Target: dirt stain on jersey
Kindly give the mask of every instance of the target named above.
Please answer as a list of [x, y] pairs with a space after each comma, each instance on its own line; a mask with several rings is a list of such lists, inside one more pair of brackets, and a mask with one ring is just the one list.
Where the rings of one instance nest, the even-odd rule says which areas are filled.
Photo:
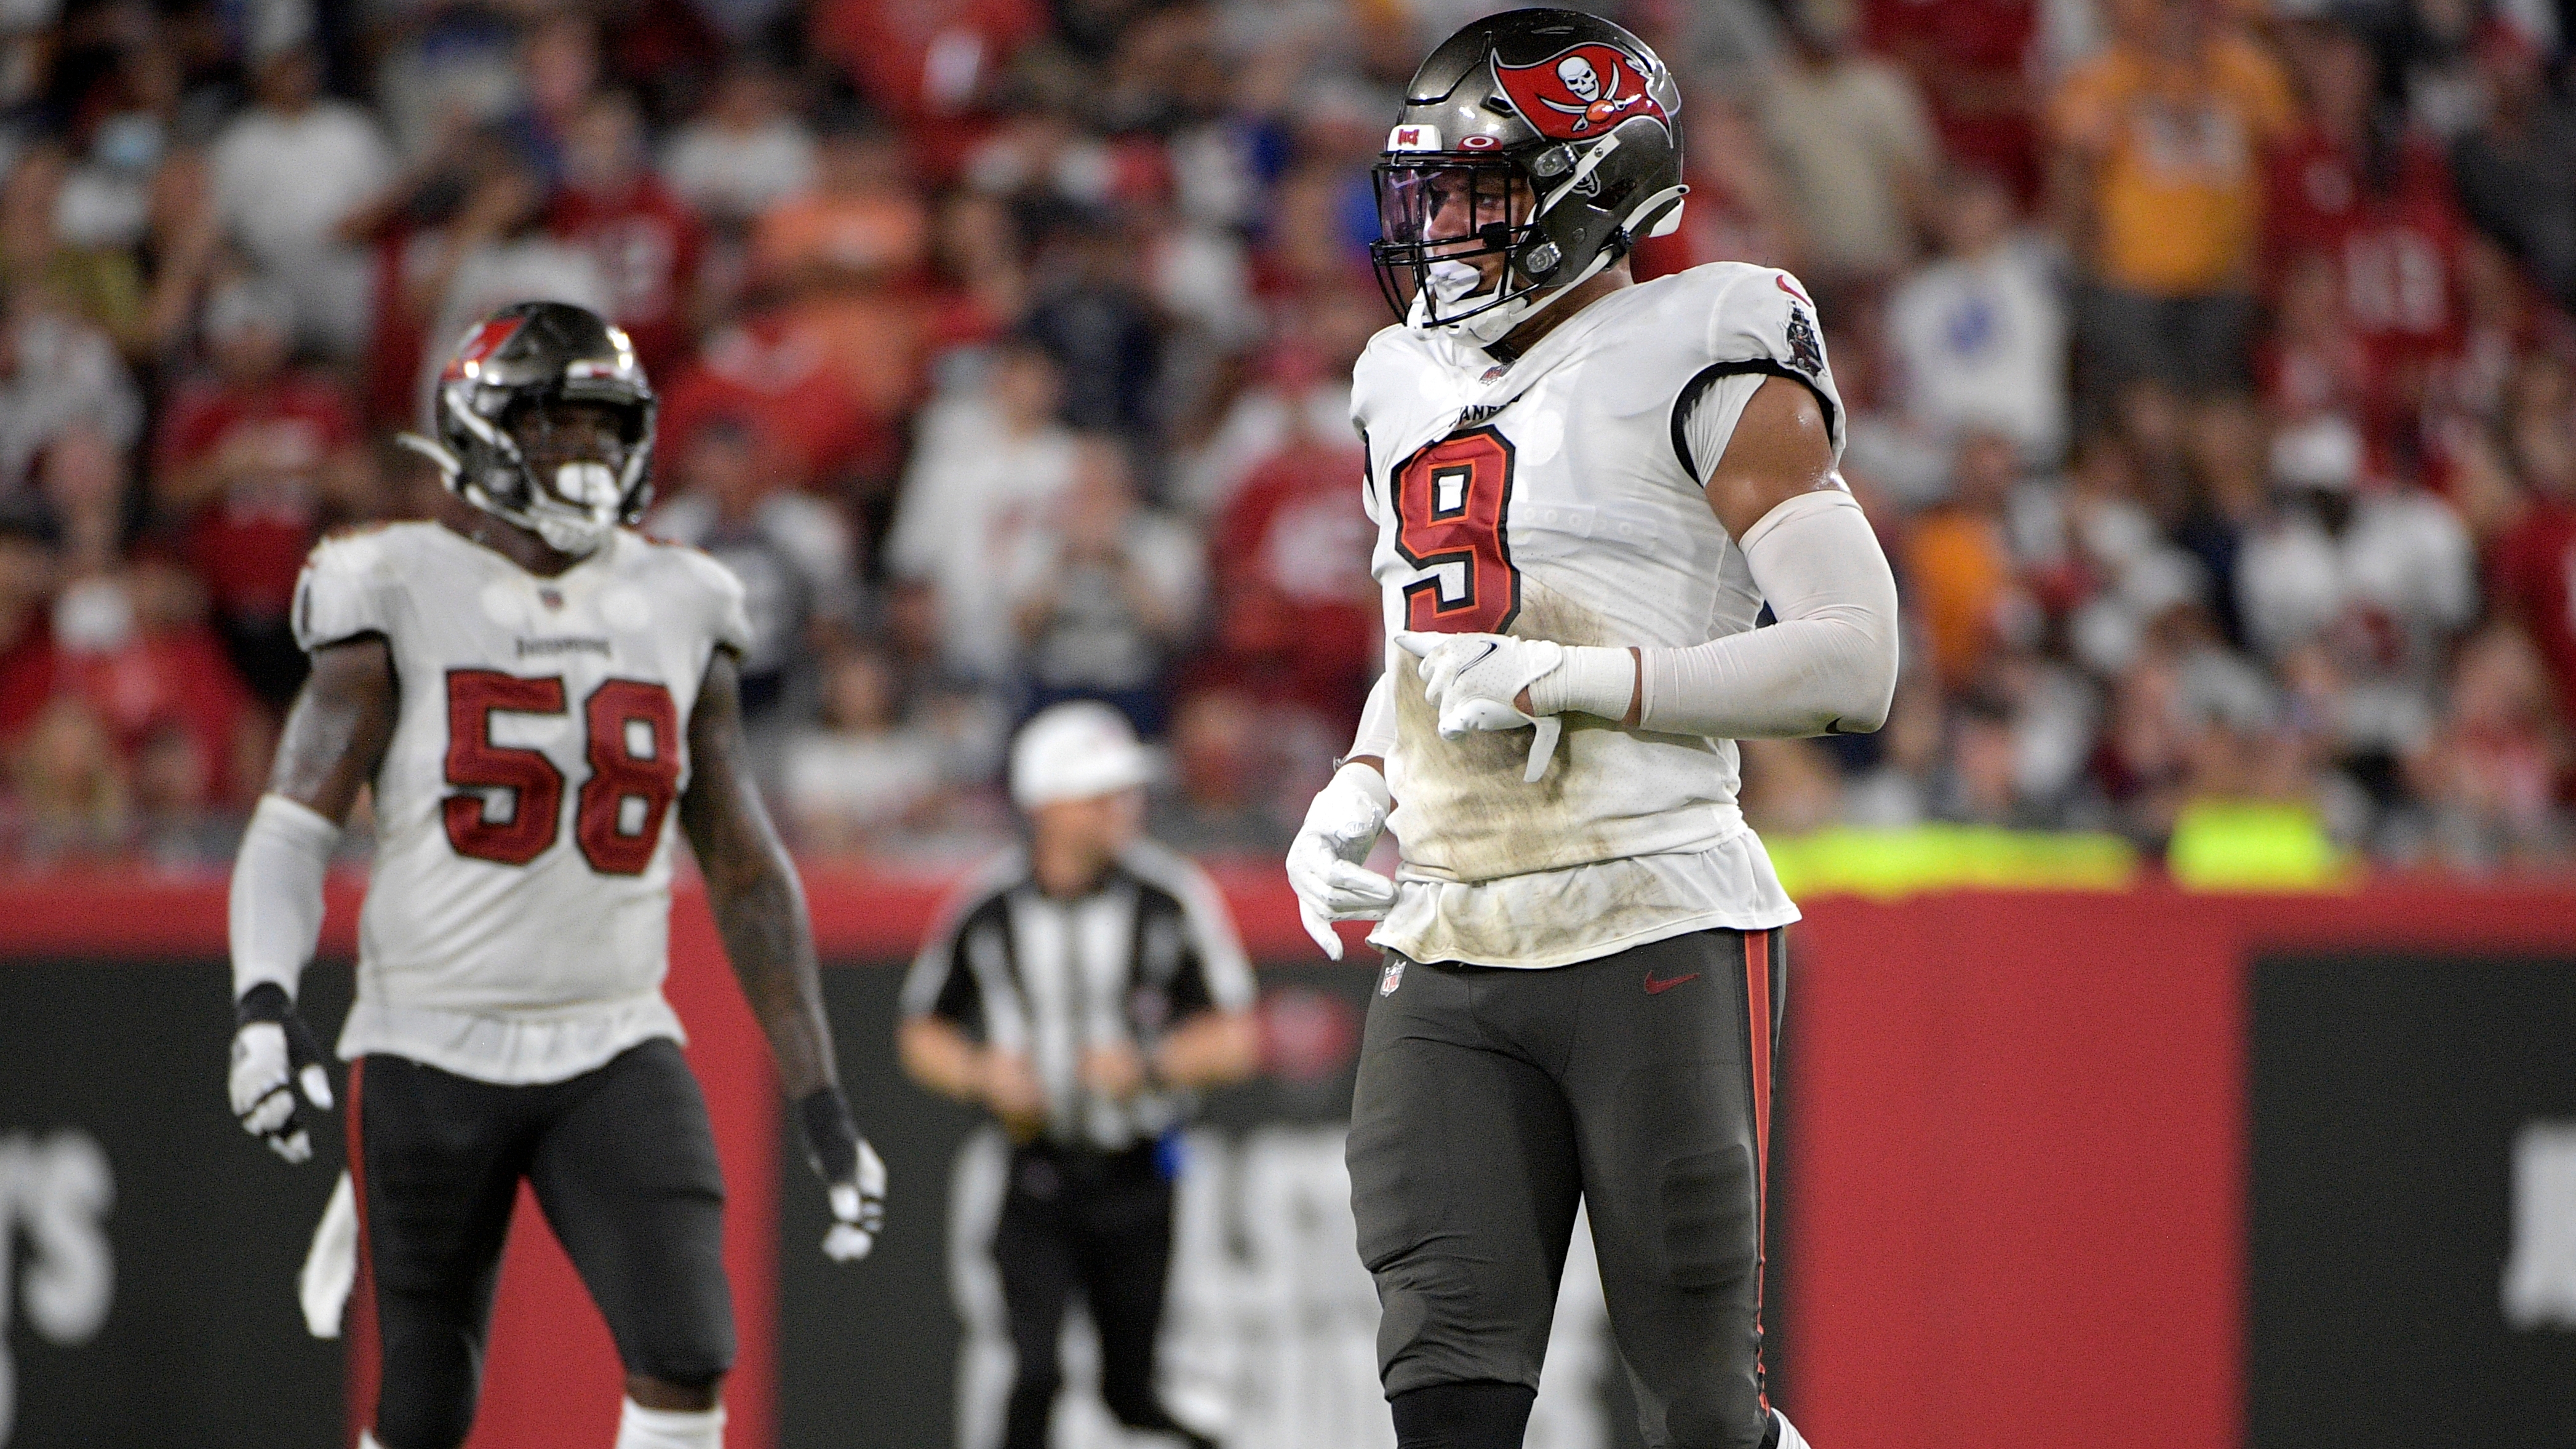
[[[1406, 765], [1402, 798], [1412, 830], [1402, 841], [1407, 862], [1459, 880], [1476, 881], [1604, 859], [1620, 853], [1599, 827], [1597, 790], [1587, 737], [1617, 726], [1585, 716], [1571, 716], [1545, 775], [1535, 783], [1524, 781], [1532, 731], [1476, 732], [1454, 742], [1438, 737], [1436, 716], [1416, 670], [1400, 667], [1395, 682], [1398, 736]], [[1576, 645], [1608, 645], [1607, 621], [1588, 608], [1524, 575], [1521, 609], [1509, 631], [1513, 636]]]

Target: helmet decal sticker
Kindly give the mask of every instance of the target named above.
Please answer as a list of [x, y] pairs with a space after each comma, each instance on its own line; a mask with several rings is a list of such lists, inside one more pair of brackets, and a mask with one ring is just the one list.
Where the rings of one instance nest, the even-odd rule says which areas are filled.
[[1669, 124], [1669, 115], [1650, 95], [1638, 59], [1614, 46], [1597, 42], [1579, 43], [1532, 65], [1512, 66], [1493, 59], [1495, 80], [1531, 125], [1546, 137], [1562, 140], [1597, 138], [1631, 116], [1644, 115]]
[[507, 315], [480, 322], [461, 340], [454, 354], [442, 372], [441, 381], [454, 381], [471, 375], [482, 361], [496, 353], [524, 326], [527, 319], [525, 315]]

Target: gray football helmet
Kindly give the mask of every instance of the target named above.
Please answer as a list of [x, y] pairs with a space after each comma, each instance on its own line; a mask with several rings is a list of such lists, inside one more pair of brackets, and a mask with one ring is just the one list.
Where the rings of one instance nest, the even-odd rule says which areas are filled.
[[[1450, 37], [1419, 67], [1374, 173], [1381, 234], [1370, 250], [1382, 291], [1399, 318], [1418, 328], [1456, 328], [1481, 343], [1498, 340], [1553, 298], [1624, 255], [1639, 237], [1665, 235], [1679, 225], [1684, 195], [1679, 89], [1654, 51], [1619, 25], [1574, 11], [1525, 8], [1477, 20]], [[1476, 259], [1497, 256], [1503, 265], [1479, 267]]]
[[[406, 434], [401, 441], [433, 459], [450, 491], [488, 512], [536, 533], [561, 552], [586, 555], [604, 542], [615, 527], [639, 520], [651, 500], [650, 466], [658, 402], [625, 333], [588, 309], [560, 302], [523, 302], [496, 311], [461, 338], [438, 378], [432, 403], [434, 440]], [[552, 478], [538, 478], [523, 447], [522, 430], [545, 426], [545, 404], [558, 401], [605, 404], [617, 413], [619, 441], [605, 460], [563, 464]]]

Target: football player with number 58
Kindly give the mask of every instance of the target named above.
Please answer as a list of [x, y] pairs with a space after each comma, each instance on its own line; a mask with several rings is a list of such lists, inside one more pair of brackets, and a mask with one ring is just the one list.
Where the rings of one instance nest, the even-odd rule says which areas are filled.
[[[1799, 1449], [1804, 1440], [1766, 1400], [1759, 1326], [1772, 1057], [1785, 981], [1783, 929], [1798, 916], [1737, 806], [1738, 740], [1878, 729], [1897, 674], [1897, 594], [1875, 534], [1837, 472], [1845, 421], [1809, 297], [1786, 272], [1726, 262], [1636, 284], [1631, 247], [1678, 224], [1684, 194], [1678, 89], [1654, 52], [1621, 27], [1571, 11], [1519, 10], [1470, 23], [1423, 62], [1377, 168], [1379, 277], [1401, 322], [1377, 334], [1354, 369], [1353, 412], [1368, 451], [1364, 490], [1391, 649], [1349, 757], [1311, 807], [1287, 864], [1317, 943], [1339, 957], [1329, 920], [1373, 919], [1386, 962], [1365, 1030], [1348, 1152], [1360, 1249], [1382, 1299], [1379, 1357], [1401, 1449], [1512, 1449], [1523, 1442], [1577, 1204], [1587, 1207], [1611, 1319], [1651, 1449]], [[1393, 880], [1363, 864], [1383, 828], [1403, 846]]]
[[361, 1443], [388, 1449], [453, 1449], [470, 1431], [500, 1255], [523, 1177], [604, 1315], [627, 1373], [617, 1449], [719, 1449], [734, 1332], [721, 1245], [723, 1186], [704, 1100], [678, 1049], [681, 1025], [663, 998], [675, 818], [699, 859], [724, 947], [771, 1044], [835, 1218], [824, 1251], [843, 1260], [865, 1255], [882, 1223], [885, 1175], [839, 1089], [802, 893], [750, 776], [738, 697], [738, 663], [751, 644], [742, 584], [709, 556], [647, 540], [630, 528], [647, 504], [656, 401], [624, 334], [579, 306], [524, 302], [496, 313], [464, 338], [436, 384], [434, 439], [411, 439], [468, 505], [447, 522], [395, 524], [322, 543], [298, 583], [292, 625], [313, 662], [234, 869], [229, 926], [238, 1014], [229, 1093], [244, 1126], [293, 1162], [310, 1157], [309, 1112], [332, 1105], [317, 1046], [294, 1001], [322, 922], [324, 872], [361, 784], [370, 786], [378, 852], [360, 924], [356, 998], [337, 1048], [350, 1063], [351, 1165], [375, 1293], [382, 1364], [375, 1421]]

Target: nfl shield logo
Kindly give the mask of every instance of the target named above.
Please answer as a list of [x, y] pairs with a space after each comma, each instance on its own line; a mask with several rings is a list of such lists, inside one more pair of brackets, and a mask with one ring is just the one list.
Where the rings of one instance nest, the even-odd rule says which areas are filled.
[[1388, 963], [1383, 974], [1380, 989], [1381, 996], [1391, 996], [1399, 987], [1405, 963], [1401, 958]]

